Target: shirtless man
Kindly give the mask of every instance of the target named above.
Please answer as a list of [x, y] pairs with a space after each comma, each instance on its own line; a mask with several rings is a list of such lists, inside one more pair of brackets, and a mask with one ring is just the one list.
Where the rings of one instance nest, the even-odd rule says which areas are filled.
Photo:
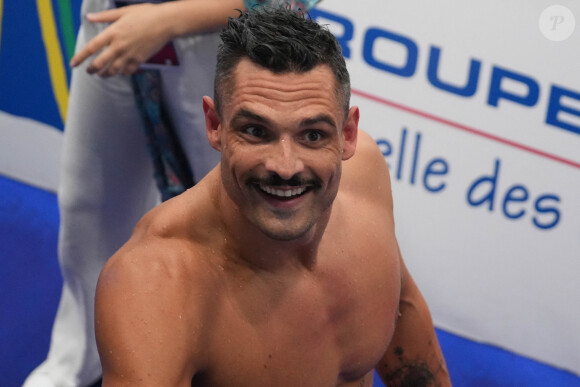
[[96, 301], [96, 333], [103, 369], [103, 386], [373, 386], [373, 368], [389, 386], [448, 386], [450, 381], [427, 306], [403, 263], [395, 236], [389, 174], [384, 159], [370, 136], [358, 130], [359, 109], [349, 106], [350, 89], [348, 73], [338, 44], [331, 34], [314, 22], [288, 10], [248, 12], [231, 21], [222, 36], [216, 75], [215, 101], [206, 96], [203, 101], [209, 143], [221, 153], [221, 163], [195, 187], [150, 211], [138, 224], [131, 239], [108, 261], [99, 279]]

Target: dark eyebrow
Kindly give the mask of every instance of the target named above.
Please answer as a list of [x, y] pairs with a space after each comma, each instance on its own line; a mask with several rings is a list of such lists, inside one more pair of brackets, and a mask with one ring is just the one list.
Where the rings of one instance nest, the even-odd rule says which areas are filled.
[[337, 126], [333, 118], [330, 116], [326, 114], [321, 114], [312, 118], [308, 118], [301, 121], [301, 126], [314, 126], [319, 123], [326, 123], [334, 128]]
[[[239, 120], [248, 119], [262, 123], [267, 125], [271, 122], [264, 117], [249, 110], [245, 109], [241, 109], [232, 117], [232, 122], [234, 123]], [[305, 119], [300, 122], [300, 126], [314, 126], [319, 123], [325, 123], [329, 125], [334, 128], [337, 126], [333, 118], [326, 114], [320, 114], [314, 117]]]
[[240, 110], [236, 112], [231, 121], [234, 123], [239, 120], [245, 119], [249, 119], [251, 120], [260, 122], [266, 124], [270, 121], [260, 115], [246, 109], [240, 109]]

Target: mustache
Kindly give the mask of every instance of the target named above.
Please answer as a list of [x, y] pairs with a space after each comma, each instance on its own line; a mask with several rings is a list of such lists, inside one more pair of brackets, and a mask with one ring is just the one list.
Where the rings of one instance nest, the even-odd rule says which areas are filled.
[[256, 184], [260, 185], [287, 187], [309, 186], [313, 186], [315, 188], [321, 187], [321, 183], [320, 179], [316, 178], [305, 178], [299, 175], [295, 175], [288, 179], [284, 179], [280, 177], [277, 173], [271, 173], [267, 176], [263, 177], [252, 177], [247, 180], [247, 184], [252, 185]]

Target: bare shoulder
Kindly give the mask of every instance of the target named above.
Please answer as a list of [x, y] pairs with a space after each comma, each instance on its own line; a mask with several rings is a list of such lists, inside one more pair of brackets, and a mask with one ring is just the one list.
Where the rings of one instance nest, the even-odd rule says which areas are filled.
[[[343, 163], [343, 173], [339, 193], [336, 219], [342, 220], [336, 230], [337, 233], [346, 233], [344, 240], [350, 240], [351, 245], [356, 247], [353, 252], [353, 256], [358, 256], [361, 260], [360, 268], [366, 268], [366, 275], [371, 283], [382, 283], [385, 278], [391, 278], [390, 283], [400, 283], [399, 273], [400, 255], [396, 239], [390, 178], [387, 165], [381, 152], [373, 138], [365, 132], [359, 130], [356, 151], [353, 157]], [[376, 282], [370, 281], [372, 277]]]
[[138, 225], [132, 237], [106, 264], [99, 278], [95, 303], [95, 320], [97, 340], [103, 366], [104, 380], [113, 383], [119, 379], [136, 382], [146, 379], [153, 385], [187, 385], [196, 371], [204, 367], [204, 335], [202, 330], [195, 328], [205, 325], [210, 317], [212, 307], [204, 296], [212, 285], [207, 263], [203, 258], [203, 250], [182, 235], [170, 232], [178, 226], [164, 222], [168, 207], [149, 213]]
[[343, 163], [343, 173], [341, 183], [341, 190], [346, 193], [356, 195], [359, 199], [376, 200], [383, 203], [388, 206], [392, 207], [391, 188], [390, 177], [387, 165], [381, 152], [373, 138], [366, 132], [359, 130], [356, 152], [353, 157]]
[[373, 275], [382, 271], [376, 270], [378, 265], [390, 273], [398, 273], [399, 254], [396, 241], [390, 177], [386, 162], [374, 139], [364, 131], [359, 130], [355, 155], [343, 163], [343, 171], [341, 185], [336, 203], [336, 219], [340, 220], [336, 233], [347, 232], [349, 239], [355, 244], [361, 258], [374, 257]]

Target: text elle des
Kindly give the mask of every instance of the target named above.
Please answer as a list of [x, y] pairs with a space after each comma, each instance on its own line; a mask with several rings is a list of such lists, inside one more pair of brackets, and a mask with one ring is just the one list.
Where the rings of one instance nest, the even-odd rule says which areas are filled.
[[[479, 174], [470, 181], [465, 191], [466, 202], [473, 208], [485, 208], [493, 213], [497, 211], [510, 220], [521, 220], [527, 217], [532, 224], [539, 229], [546, 230], [552, 229], [557, 226], [561, 218], [561, 214], [559, 206], [561, 201], [560, 196], [553, 193], [546, 193], [534, 194], [522, 183], [518, 182], [500, 190], [500, 186], [506, 186], [501, 180], [502, 161], [497, 157], [487, 171]], [[375, 139], [389, 166], [392, 180], [407, 182], [411, 185], [421, 185], [427, 191], [434, 194], [443, 192], [447, 186], [450, 169], [450, 163], [443, 157], [437, 157], [421, 162], [420, 158], [423, 136], [419, 131], [413, 136], [409, 134], [407, 129], [403, 127], [398, 143], [385, 138]]]

